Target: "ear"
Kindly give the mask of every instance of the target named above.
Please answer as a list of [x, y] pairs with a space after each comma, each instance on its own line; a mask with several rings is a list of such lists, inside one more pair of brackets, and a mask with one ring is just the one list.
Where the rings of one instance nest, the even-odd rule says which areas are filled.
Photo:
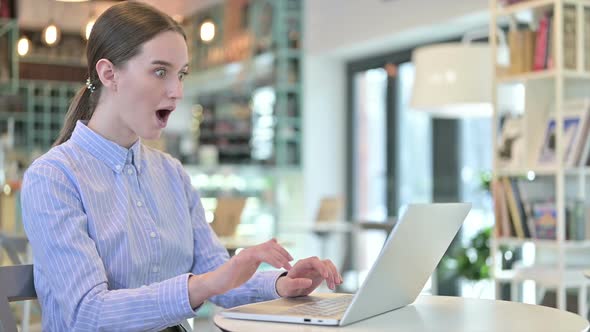
[[99, 78], [103, 86], [108, 89], [116, 91], [117, 87], [116, 76], [116, 69], [112, 62], [108, 60], [103, 58], [98, 61], [95, 67]]

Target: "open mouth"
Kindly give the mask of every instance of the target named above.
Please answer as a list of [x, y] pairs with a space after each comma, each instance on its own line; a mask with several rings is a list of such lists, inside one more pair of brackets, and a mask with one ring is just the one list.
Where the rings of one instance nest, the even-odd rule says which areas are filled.
[[167, 109], [160, 109], [156, 111], [156, 114], [159, 121], [164, 124], [167, 122], [168, 118], [172, 111], [173, 110]]

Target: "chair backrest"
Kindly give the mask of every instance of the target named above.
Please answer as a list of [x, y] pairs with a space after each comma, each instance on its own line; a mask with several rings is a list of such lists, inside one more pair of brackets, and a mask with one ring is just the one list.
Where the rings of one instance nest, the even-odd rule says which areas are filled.
[[1, 231], [0, 232], [0, 250], [4, 250], [8, 255], [13, 264], [19, 265], [23, 263], [22, 262], [19, 256], [19, 253], [24, 253], [27, 251], [28, 241], [27, 237], [23, 235], [17, 235], [7, 234]]
[[223, 237], [233, 236], [234, 235], [241, 220], [242, 213], [246, 203], [246, 197], [221, 197], [217, 199], [217, 205], [214, 214], [214, 219], [211, 225], [214, 231], [218, 236]]
[[11, 266], [0, 266], [0, 323], [2, 328], [0, 331], [7, 332], [17, 332], [16, 322], [10, 309], [9, 302], [28, 300], [36, 299], [37, 296], [34, 285], [33, 270], [33, 265], [15, 265]]
[[338, 196], [332, 197], [325, 197], [321, 199], [319, 207], [317, 213], [316, 218], [316, 222], [337, 221], [341, 221], [342, 217], [343, 202], [342, 198]]

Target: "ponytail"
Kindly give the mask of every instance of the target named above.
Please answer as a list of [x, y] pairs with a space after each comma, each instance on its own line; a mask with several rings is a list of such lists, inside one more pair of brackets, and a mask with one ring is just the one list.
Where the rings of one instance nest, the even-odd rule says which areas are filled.
[[65, 142], [70, 138], [78, 120], [90, 120], [95, 106], [91, 99], [96, 96], [90, 96], [98, 93], [94, 93], [85, 86], [83, 86], [76, 94], [73, 98], [65, 117], [64, 123], [57, 139], [53, 144], [54, 147]]

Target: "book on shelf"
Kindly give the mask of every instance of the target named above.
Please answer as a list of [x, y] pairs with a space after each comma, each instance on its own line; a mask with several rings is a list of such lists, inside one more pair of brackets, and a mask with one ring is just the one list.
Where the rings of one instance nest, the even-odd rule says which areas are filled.
[[507, 177], [502, 178], [502, 182], [506, 196], [510, 219], [514, 227], [515, 233], [518, 238], [523, 238], [530, 237], [530, 232], [528, 232], [528, 228], [526, 225], [526, 216], [524, 210], [523, 203], [517, 191], [513, 190], [515, 189], [514, 180]]
[[529, 72], [533, 70], [533, 61], [535, 49], [535, 32], [528, 28], [526, 29], [511, 29], [508, 33], [508, 41], [510, 48], [510, 61], [509, 74], [516, 74]]
[[567, 114], [573, 114], [579, 116], [580, 120], [580, 125], [572, 141], [571, 149], [570, 153], [567, 157], [566, 164], [567, 167], [583, 166], [588, 158], [588, 153], [590, 153], [590, 146], [588, 146], [588, 135], [590, 131], [590, 99], [586, 98], [582, 99], [570, 100], [565, 103], [564, 110]]
[[546, 69], [548, 65], [549, 49], [550, 49], [549, 45], [551, 32], [550, 29], [551, 21], [551, 17], [548, 13], [544, 13], [539, 21], [539, 25], [536, 33], [535, 48], [533, 68], [535, 70], [542, 70]]
[[567, 5], [563, 9], [563, 48], [564, 64], [564, 68], [569, 69], [575, 69], [577, 62], [576, 41], [577, 37], [576, 10], [575, 6]]
[[[520, 239], [534, 239], [555, 240], [557, 236], [557, 208], [553, 197], [540, 198], [538, 191], [539, 187], [529, 186], [530, 181], [515, 178], [501, 177], [493, 180], [491, 184], [494, 205], [495, 221], [495, 234], [499, 237], [516, 237]], [[566, 201], [565, 214], [566, 240], [586, 240], [589, 220], [588, 206], [584, 201], [577, 199], [570, 199]], [[544, 190], [550, 197], [552, 188]]]
[[495, 224], [495, 232], [496, 236], [501, 237], [509, 237], [515, 232], [511, 230], [510, 220], [507, 203], [505, 192], [502, 182], [498, 179], [493, 179], [491, 183], [492, 194], [494, 206]]
[[[554, 22], [554, 16], [552, 11], [546, 11], [540, 17], [536, 31], [534, 31], [528, 28], [508, 31], [508, 39], [511, 50], [511, 74], [550, 69], [554, 67], [554, 47], [555, 43]], [[577, 64], [577, 48], [576, 44], [577, 36], [576, 8], [573, 6], [564, 6], [563, 19], [563, 44], [564, 68], [569, 69], [575, 69]], [[584, 24], [586, 33], [590, 28], [590, 19], [586, 16]], [[586, 50], [590, 45], [590, 43], [586, 42]], [[586, 56], [586, 63], [590, 63], [587, 59]]]

